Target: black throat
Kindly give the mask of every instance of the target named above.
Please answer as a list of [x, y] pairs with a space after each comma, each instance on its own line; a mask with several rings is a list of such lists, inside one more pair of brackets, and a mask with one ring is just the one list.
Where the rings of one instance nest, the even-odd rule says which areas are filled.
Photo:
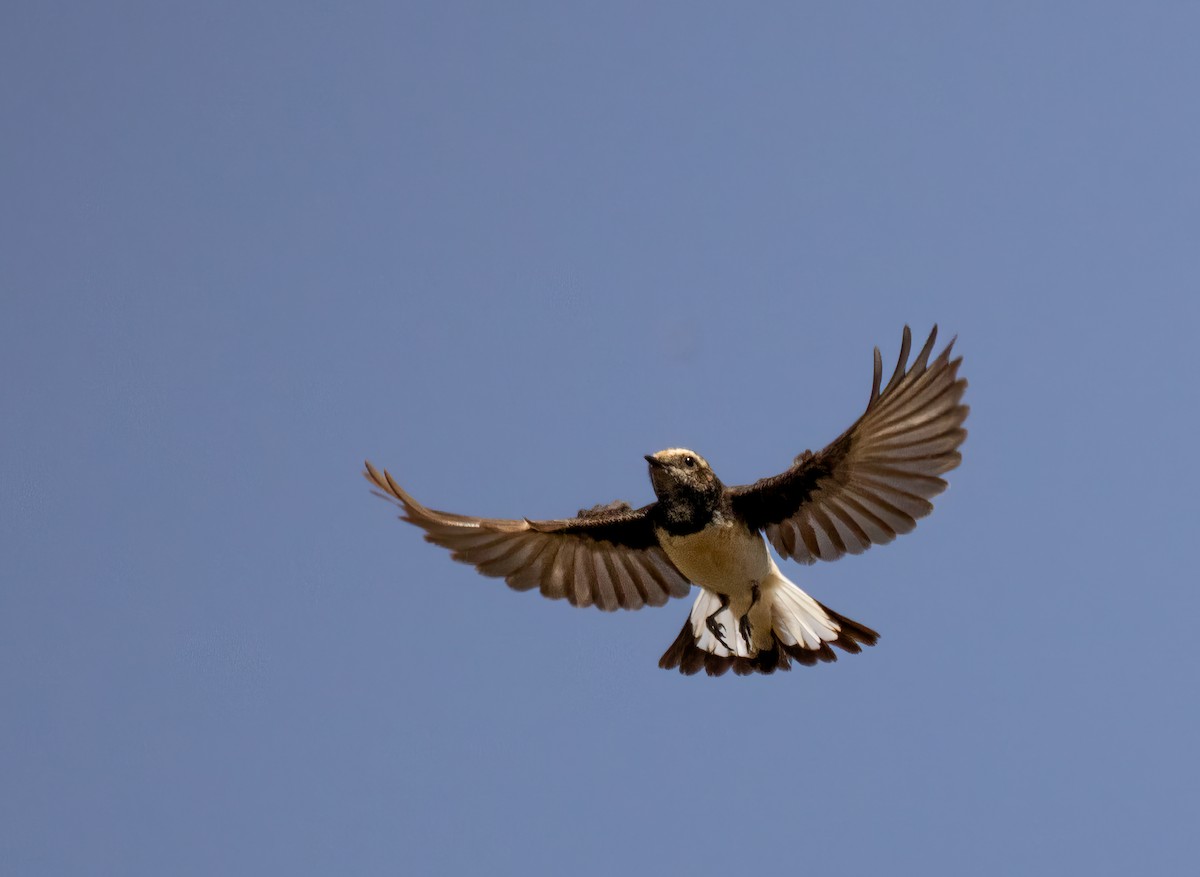
[[718, 482], [708, 489], [700, 490], [679, 485], [664, 496], [660, 496], [655, 512], [655, 523], [673, 536], [682, 536], [698, 532], [709, 525], [718, 511], [728, 503], [725, 499], [723, 487]]

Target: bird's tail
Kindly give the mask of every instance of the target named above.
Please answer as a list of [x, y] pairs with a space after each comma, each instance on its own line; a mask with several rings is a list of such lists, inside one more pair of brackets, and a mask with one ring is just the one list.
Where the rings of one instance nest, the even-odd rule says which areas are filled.
[[807, 665], [837, 660], [831, 645], [851, 653], [859, 653], [863, 645], [873, 646], [879, 637], [876, 632], [829, 609], [808, 595], [774, 568], [760, 587], [757, 600], [737, 603], [705, 589], [701, 590], [679, 635], [660, 660], [659, 666], [664, 669], [678, 668], [682, 674], [693, 675], [703, 669], [711, 676], [719, 676], [731, 669], [739, 675], [790, 670], [792, 662]]

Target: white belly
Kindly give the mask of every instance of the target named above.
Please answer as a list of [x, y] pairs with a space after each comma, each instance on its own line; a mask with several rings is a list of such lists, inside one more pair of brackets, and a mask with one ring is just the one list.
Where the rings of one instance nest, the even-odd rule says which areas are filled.
[[736, 597], [749, 594], [752, 586], [763, 582], [772, 566], [765, 541], [760, 534], [748, 531], [744, 526], [719, 518], [708, 527], [696, 533], [676, 537], [663, 530], [657, 530], [658, 539], [669, 559], [691, 582], [711, 591]]

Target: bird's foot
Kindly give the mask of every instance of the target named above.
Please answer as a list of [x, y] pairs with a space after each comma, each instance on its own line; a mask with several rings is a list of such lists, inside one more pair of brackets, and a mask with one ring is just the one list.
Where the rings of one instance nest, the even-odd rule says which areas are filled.
[[739, 619], [738, 627], [740, 635], [745, 642], [748, 648], [753, 648], [752, 639], [752, 631], [748, 612]]
[[725, 626], [716, 620], [716, 615], [715, 613], [706, 619], [706, 626], [709, 630], [725, 649], [732, 653], [734, 651], [724, 637]]
[[761, 597], [761, 590], [757, 581], [751, 582], [751, 601], [746, 613], [741, 616], [738, 626], [739, 632], [749, 649], [753, 650], [752, 635], [752, 630], [749, 617], [750, 612], [759, 601]]
[[724, 636], [725, 626], [717, 620], [717, 616], [729, 607], [730, 603], [730, 599], [728, 595], [719, 595], [720, 604], [719, 608], [707, 617], [705, 623], [707, 628], [727, 651], [734, 653], [735, 651], [726, 640]]

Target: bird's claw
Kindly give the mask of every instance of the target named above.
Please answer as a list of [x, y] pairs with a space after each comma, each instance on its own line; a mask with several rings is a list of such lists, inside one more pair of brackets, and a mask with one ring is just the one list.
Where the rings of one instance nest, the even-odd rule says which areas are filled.
[[726, 650], [732, 653], [734, 651], [727, 642], [724, 636], [725, 625], [717, 621], [715, 615], [706, 618], [706, 625], [708, 629]]
[[748, 648], [752, 646], [751, 634], [752, 635], [749, 613], [745, 613], [739, 620], [738, 626], [740, 635], [745, 642]]

